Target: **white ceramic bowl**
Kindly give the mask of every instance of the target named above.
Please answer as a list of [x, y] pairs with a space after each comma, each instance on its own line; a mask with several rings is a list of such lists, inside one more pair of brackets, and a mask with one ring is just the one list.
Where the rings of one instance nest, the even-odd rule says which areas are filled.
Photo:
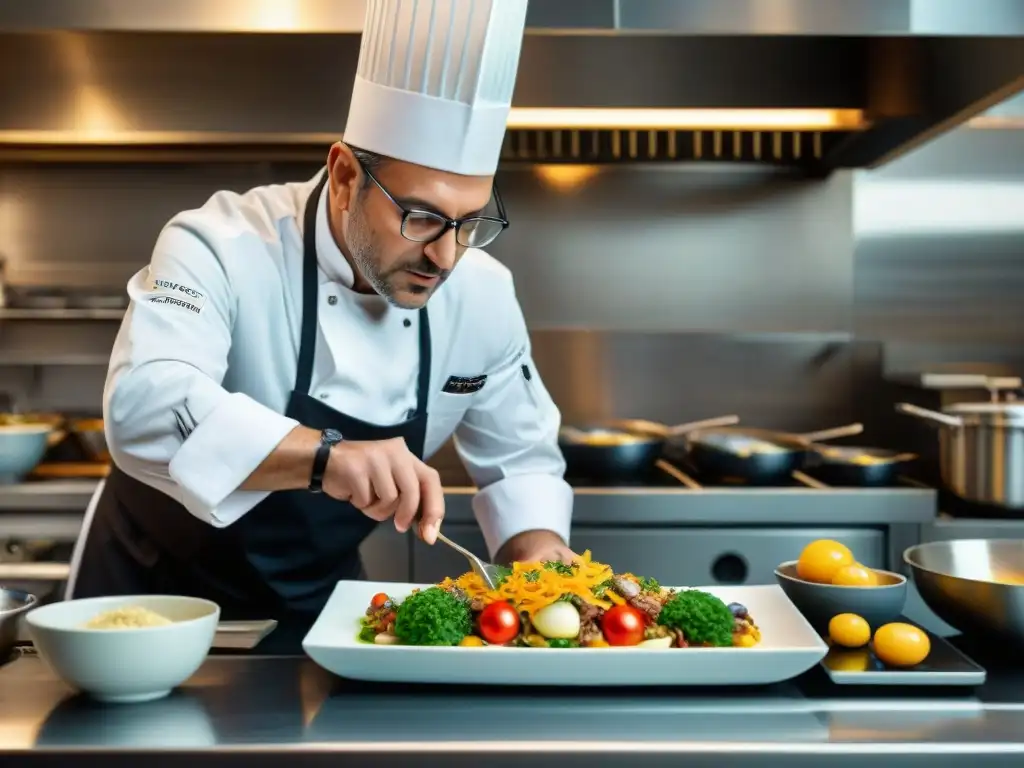
[[[99, 700], [107, 702], [142, 702], [163, 697], [194, 674], [205, 659], [212, 645], [221, 610], [216, 603], [198, 598], [164, 595], [89, 598], [49, 604], [29, 612], [25, 617], [31, 638], [40, 655], [67, 684]], [[158, 627], [101, 630], [85, 629], [83, 625], [101, 612], [130, 606], [147, 608], [172, 620], [172, 624]]]

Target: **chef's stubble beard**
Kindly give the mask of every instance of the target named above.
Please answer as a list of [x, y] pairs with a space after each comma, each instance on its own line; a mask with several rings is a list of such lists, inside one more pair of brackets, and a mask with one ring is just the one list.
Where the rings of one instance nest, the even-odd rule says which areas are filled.
[[426, 293], [423, 302], [404, 302], [395, 295], [395, 287], [389, 279], [409, 267], [417, 267], [417, 264], [404, 264], [397, 266], [383, 273], [375, 256], [376, 247], [373, 243], [372, 231], [361, 214], [351, 219], [347, 240], [352, 258], [363, 277], [367, 280], [376, 292], [387, 300], [392, 305], [402, 309], [419, 309], [448, 276], [443, 273], [434, 289]]

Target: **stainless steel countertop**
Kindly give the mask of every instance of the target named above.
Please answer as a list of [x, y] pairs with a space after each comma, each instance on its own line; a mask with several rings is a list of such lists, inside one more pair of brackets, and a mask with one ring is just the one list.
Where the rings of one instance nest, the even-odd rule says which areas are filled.
[[794, 682], [760, 689], [673, 690], [575, 690], [418, 687], [363, 684], [334, 678], [304, 658], [253, 656], [212, 656], [189, 682], [166, 700], [140, 705], [101, 706], [73, 694], [35, 657], [20, 658], [0, 669], [0, 765], [34, 766], [63, 764], [72, 757], [103, 756], [104, 766], [272, 766], [371, 765], [375, 768], [415, 764], [458, 766], [621, 766], [627, 760], [642, 760], [645, 766], [858, 766], [871, 757], [884, 759], [883, 766], [958, 766], [1021, 765], [1024, 757], [1024, 667], [991, 672], [984, 688], [957, 691], [856, 689], [830, 685], [817, 670]]
[[[836, 488], [818, 489], [802, 487], [713, 487], [696, 490], [669, 487], [575, 488], [574, 524], [593, 526], [629, 524], [634, 525], [819, 525], [888, 525], [928, 523], [936, 519], [937, 511], [937, 493], [934, 489], [903, 486], [894, 488]], [[40, 515], [55, 518], [47, 527], [76, 536], [81, 518], [98, 480], [52, 480], [0, 487], [0, 512], [4, 512], [4, 530], [36, 530], [41, 524]], [[446, 519], [450, 523], [474, 523], [471, 500], [476, 489], [469, 487], [446, 487]], [[27, 521], [19, 526], [19, 518]]]

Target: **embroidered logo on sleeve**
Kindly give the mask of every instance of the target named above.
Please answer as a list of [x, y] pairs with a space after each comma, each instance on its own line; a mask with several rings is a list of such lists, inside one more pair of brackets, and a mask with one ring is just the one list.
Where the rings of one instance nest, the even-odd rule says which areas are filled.
[[205, 304], [205, 294], [195, 288], [170, 280], [154, 277], [151, 273], [146, 282], [147, 291], [151, 294], [146, 300], [151, 303], [177, 306], [199, 315]]
[[441, 391], [450, 394], [471, 394], [480, 391], [484, 386], [488, 377], [486, 374], [472, 377], [450, 376], [445, 383]]

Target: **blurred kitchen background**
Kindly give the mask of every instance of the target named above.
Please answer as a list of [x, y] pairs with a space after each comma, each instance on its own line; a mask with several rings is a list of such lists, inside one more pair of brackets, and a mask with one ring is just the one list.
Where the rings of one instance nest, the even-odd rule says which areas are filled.
[[[763, 0], [608, 1], [533, 0], [515, 102], [517, 107], [689, 108], [677, 125], [652, 124], [641, 111], [619, 129], [584, 130], [565, 120], [510, 128], [498, 181], [513, 224], [490, 251], [511, 268], [531, 332], [537, 364], [567, 423], [626, 416], [675, 423], [734, 413], [747, 425], [801, 432], [862, 421], [864, 434], [846, 442], [917, 452], [898, 483], [883, 488], [684, 486], [673, 480], [610, 488], [578, 481], [575, 548], [591, 547], [596, 558], [673, 583], [771, 583], [773, 567], [822, 535], [844, 540], [870, 566], [900, 568], [902, 548], [923, 539], [1024, 535], [1024, 513], [963, 505], [940, 488], [937, 428], [894, 411], [897, 401], [935, 408], [960, 400], [988, 400], [994, 376], [1013, 398], [1024, 370], [1024, 85], [1024, 6], [1012, 0]], [[344, 128], [364, 4], [297, 0], [146, 3], [38, 0], [0, 7], [0, 343], [0, 410], [99, 417], [107, 357], [121, 317], [126, 280], [146, 264], [158, 230], [174, 212], [202, 204], [214, 191], [311, 178]], [[103, 472], [95, 425], [85, 421], [24, 481], [0, 486], [0, 579], [46, 581], [57, 596], [86, 507]], [[372, 576], [427, 581], [464, 565], [382, 529], [365, 548]], [[449, 487], [449, 534], [481, 549], [468, 506], [468, 480], [450, 448], [433, 457]], [[1010, 454], [1004, 472], [1024, 473], [1024, 455]]]

